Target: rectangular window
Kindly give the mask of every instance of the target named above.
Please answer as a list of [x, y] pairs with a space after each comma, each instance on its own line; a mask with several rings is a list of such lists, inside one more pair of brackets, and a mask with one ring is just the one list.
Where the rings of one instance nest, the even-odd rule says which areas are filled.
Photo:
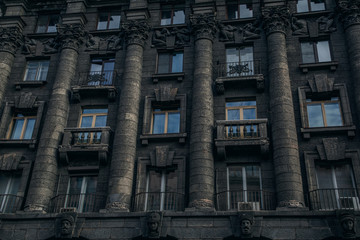
[[12, 120], [9, 129], [7, 137], [9, 139], [19, 140], [22, 139], [32, 139], [32, 136], [36, 120], [36, 116], [35, 116], [31, 114], [22, 114], [18, 113]]
[[72, 207], [76, 208], [78, 212], [91, 212], [95, 208], [96, 192], [97, 180], [97, 176], [73, 176], [69, 178], [67, 194], [65, 201], [65, 207]]
[[328, 62], [332, 61], [331, 56], [329, 44], [329, 41], [318, 41], [316, 42], [303, 42], [301, 43], [301, 47], [302, 57], [303, 63], [313, 63], [324, 62]]
[[253, 17], [253, 13], [252, 6], [251, 2], [240, 1], [236, 4], [229, 4], [227, 5], [227, 9], [228, 19], [236, 19], [249, 18]]
[[177, 133], [181, 132], [180, 131], [180, 108], [177, 106], [158, 106], [154, 105], [152, 111], [152, 129], [151, 133], [154, 134]]
[[[106, 125], [107, 119], [108, 109], [104, 108], [83, 108], [79, 124], [80, 129], [81, 128], [98, 128], [105, 127]], [[78, 137], [77, 139], [77, 143], [87, 143], [85, 144], [94, 143], [101, 143], [101, 131], [94, 131], [96, 132], [88, 131], [83, 131], [85, 132], [80, 132]]]
[[27, 62], [27, 65], [24, 78], [24, 81], [46, 81], [46, 79], [48, 72], [49, 65], [49, 61], [45, 60], [41, 60], [43, 61], [31, 61]]
[[161, 17], [161, 25], [167, 25], [180, 24], [184, 24], [185, 22], [185, 12], [182, 6], [162, 6]]
[[[243, 101], [230, 101], [226, 103], [226, 120], [247, 120], [256, 119], [256, 100], [245, 100]], [[237, 138], [251, 137], [255, 137], [258, 135], [257, 130], [257, 126], [253, 125], [241, 124], [239, 123], [227, 128], [227, 133], [228, 137]]]
[[55, 14], [51, 15], [42, 15], [38, 17], [38, 21], [37, 26], [36, 33], [46, 33], [57, 32], [56, 25], [60, 23], [60, 17], [58, 14]]
[[21, 176], [22, 175], [3, 172], [1, 172], [0, 175], [0, 212], [4, 213], [8, 213], [16, 211], [20, 203], [18, 198], [17, 195], [19, 189]]
[[308, 121], [308, 127], [324, 127], [343, 126], [343, 123], [339, 97], [330, 97], [326, 99], [323, 98], [319, 100], [315, 100], [310, 98], [306, 99], [306, 105]]
[[103, 30], [118, 29], [120, 28], [120, 24], [121, 18], [120, 13], [99, 13], [98, 18], [97, 26], [97, 30]]
[[303, 12], [318, 11], [324, 11], [325, 9], [325, 1], [323, 0], [298, 0], [297, 5], [297, 12], [299, 13]]
[[246, 46], [242, 47], [232, 48], [227, 48], [226, 51], [227, 72], [227, 76], [229, 77], [238, 76], [253, 75], [254, 73], [253, 47], [251, 46]]
[[112, 85], [114, 74], [115, 59], [109, 58], [111, 59], [93, 59], [91, 60], [91, 64], [90, 71], [88, 77], [88, 85], [99, 86], [99, 85], [104, 86]]
[[174, 73], [183, 72], [183, 52], [175, 52], [171, 53], [159, 53], [158, 56], [158, 64], [157, 73]]

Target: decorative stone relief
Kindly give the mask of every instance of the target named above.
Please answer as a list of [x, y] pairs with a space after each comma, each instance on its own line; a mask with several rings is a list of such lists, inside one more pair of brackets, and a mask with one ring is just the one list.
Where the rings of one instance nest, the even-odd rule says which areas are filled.
[[299, 19], [295, 17], [292, 17], [291, 22], [291, 26], [293, 33], [291, 34], [296, 35], [307, 35], [308, 33], [308, 28], [307, 21], [304, 19]]
[[241, 232], [241, 237], [244, 238], [252, 238], [252, 235], [253, 231], [252, 227], [254, 223], [254, 218], [253, 214], [249, 213], [247, 213], [239, 215], [239, 219]]
[[196, 36], [196, 39], [200, 39], [204, 38], [208, 39], [213, 40], [217, 31], [217, 22], [214, 14], [199, 14], [197, 15], [192, 15], [190, 19], [193, 34]]
[[319, 154], [321, 160], [328, 160], [328, 161], [345, 159], [345, 153], [346, 145], [344, 142], [340, 142], [337, 138], [322, 138], [323, 144], [317, 145], [316, 147]]
[[86, 41], [87, 35], [82, 24], [62, 24], [57, 27], [58, 31], [57, 42], [60, 43], [60, 44], [63, 49], [66, 48], [70, 48], [76, 50], [80, 47], [80, 45]]
[[172, 31], [172, 34], [175, 35], [175, 47], [181, 47], [188, 46], [190, 41], [190, 32], [188, 28], [187, 27], [179, 28], [175, 27]]
[[308, 82], [312, 92], [314, 93], [329, 92], [333, 91], [334, 85], [334, 78], [329, 78], [328, 79], [327, 74], [314, 74], [314, 78], [313, 79], [309, 79]]
[[284, 6], [278, 6], [276, 7], [267, 7], [262, 9], [263, 24], [263, 28], [265, 29], [267, 35], [276, 32], [286, 33], [286, 29], [289, 25], [290, 14], [289, 11], [288, 7]]
[[125, 22], [122, 27], [124, 32], [126, 41], [127, 41], [127, 45], [133, 44], [137, 44], [143, 46], [144, 46], [146, 40], [147, 40], [150, 29], [150, 26], [148, 22], [144, 20], [130, 20], [126, 22]]
[[345, 29], [350, 26], [354, 24], [360, 24], [360, 1], [356, 0], [340, 0], [338, 3], [338, 10], [340, 13], [340, 20], [343, 22], [344, 26]]
[[150, 238], [158, 238], [161, 236], [162, 218], [162, 213], [160, 212], [150, 212], [147, 216], [147, 236]]
[[12, 153], [10, 154], [6, 154], [0, 155], [0, 169], [1, 171], [5, 171], [18, 170], [18, 168], [20, 161], [24, 157], [18, 154]]
[[173, 160], [175, 152], [176, 151], [170, 151], [168, 146], [156, 146], [154, 151], [150, 152], [150, 154], [151, 166], [158, 167], [169, 167], [173, 165]]
[[30, 92], [21, 92], [21, 95], [15, 97], [15, 108], [22, 109], [29, 109], [33, 108], [34, 105], [36, 101], [37, 97], [32, 95], [32, 93]]
[[242, 42], [249, 40], [256, 39], [260, 38], [260, 30], [258, 27], [259, 23], [257, 21], [254, 23], [249, 23], [245, 25], [244, 26], [239, 28], [240, 35], [241, 37], [239, 41]]
[[65, 213], [59, 214], [56, 220], [55, 227], [56, 238], [61, 239], [71, 239], [73, 236], [77, 218], [77, 213], [73, 212], [67, 212], [69, 213]]
[[57, 38], [48, 38], [50, 39], [46, 39], [43, 43], [43, 53], [48, 54], [50, 54], [58, 52], [58, 50], [60, 46], [59, 41], [58, 43]]
[[318, 24], [318, 32], [321, 33], [330, 33], [336, 31], [336, 26], [334, 20], [334, 13], [330, 13], [326, 16], [322, 16], [316, 19], [316, 21]]
[[24, 43], [22, 47], [22, 53], [26, 55], [30, 54], [35, 55], [36, 53], [37, 41], [34, 39], [28, 38], [30, 37], [25, 37], [24, 39]]
[[155, 91], [156, 101], [162, 102], [175, 101], [176, 96], [178, 89], [179, 88], [173, 88], [170, 86], [162, 86], [158, 89], [153, 90]]
[[279, 207], [290, 208], [300, 208], [305, 207], [304, 203], [301, 202], [296, 200], [290, 200], [286, 201], [282, 201], [279, 203]]
[[171, 36], [171, 34], [167, 28], [162, 28], [164, 29], [159, 30], [161, 29], [154, 30], [152, 37], [152, 47], [166, 47], [167, 45], [167, 37], [170, 36]]
[[237, 28], [231, 25], [229, 25], [219, 24], [219, 41], [225, 42], [226, 41], [233, 41], [235, 40], [234, 33], [235, 32], [238, 30]]
[[338, 221], [339, 221], [342, 231], [343, 239], [359, 239], [357, 238], [356, 237], [356, 221], [354, 213], [351, 211], [347, 211], [341, 210], [337, 212]]
[[150, 47], [164, 48], [169, 47], [167, 48], [182, 47], [187, 46], [189, 45], [190, 37], [190, 31], [185, 27], [177, 28], [179, 27], [175, 27], [173, 28], [169, 28], [155, 29], [152, 36], [152, 46]]
[[193, 201], [189, 204], [190, 206], [191, 207], [200, 209], [207, 208], [213, 208], [213, 201], [212, 201], [208, 199], [198, 199]]
[[102, 37], [94, 36], [91, 34], [87, 34], [85, 45], [86, 47], [86, 51], [117, 51], [122, 49], [123, 39], [123, 34], [121, 33], [117, 35], [111, 35], [107, 37]]
[[12, 54], [15, 54], [18, 48], [22, 45], [24, 40], [19, 28], [15, 27], [9, 27], [5, 28], [1, 27], [0, 30], [0, 51], [4, 52], [8, 52]]

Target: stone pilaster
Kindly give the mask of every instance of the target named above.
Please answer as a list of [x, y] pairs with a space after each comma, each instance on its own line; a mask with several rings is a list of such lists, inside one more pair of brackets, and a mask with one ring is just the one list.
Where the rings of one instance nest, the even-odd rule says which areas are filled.
[[122, 83], [117, 120], [117, 127], [115, 132], [112, 159], [110, 171], [109, 190], [107, 209], [110, 211], [128, 211], [130, 208], [132, 188], [133, 188], [133, 180], [138, 132], [139, 108], [141, 97], [141, 87], [143, 56], [143, 50], [150, 28], [146, 20], [139, 21], [128, 21], [122, 26], [124, 31], [127, 44], [124, 75]]
[[85, 33], [83, 24], [63, 24], [58, 27], [58, 35], [56, 39], [60, 45], [61, 53], [56, 75], [53, 87], [52, 92], [44, 122], [43, 130], [40, 139], [35, 163], [28, 193], [27, 201], [25, 207], [25, 211], [46, 211], [51, 197], [53, 197], [57, 176], [58, 165], [57, 156], [57, 151], [62, 135], [63, 131], [66, 126], [69, 109], [69, 97], [71, 81], [75, 76], [78, 58], [78, 48], [83, 42]]
[[195, 50], [193, 86], [191, 125], [190, 152], [190, 186], [189, 190], [190, 196], [190, 202], [189, 207], [202, 208], [210, 208], [214, 207], [213, 199], [214, 189], [214, 170], [213, 147], [213, 133], [214, 121], [213, 102], [212, 79], [212, 55], [213, 39], [217, 30], [215, 16], [212, 14], [198, 14], [191, 17], [192, 31], [195, 38]]
[[269, 92], [270, 96], [271, 122], [273, 150], [274, 166], [277, 193], [278, 207], [304, 207], [303, 200], [303, 190], [299, 157], [298, 144], [292, 97], [291, 84], [289, 74], [286, 46], [286, 30], [289, 24], [289, 10], [283, 5], [278, 7], [272, 7], [264, 8], [262, 12], [263, 18], [263, 26], [266, 32], [267, 37], [268, 57], [268, 66], [270, 86]]
[[356, 102], [357, 114], [358, 119], [360, 119], [360, 93], [359, 95], [360, 87], [360, 2], [352, 0], [342, 0], [338, 2], [338, 10], [340, 14], [340, 19], [342, 22], [344, 27], [349, 60], [350, 65], [352, 74], [351, 77], [353, 82], [355, 102]]

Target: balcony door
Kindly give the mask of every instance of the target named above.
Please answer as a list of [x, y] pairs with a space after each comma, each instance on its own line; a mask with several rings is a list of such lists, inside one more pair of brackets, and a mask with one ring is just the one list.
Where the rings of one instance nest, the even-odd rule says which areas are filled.
[[92, 85], [96, 86], [101, 85], [105, 86], [112, 85], [113, 75], [114, 73], [115, 59], [92, 59], [91, 63], [90, 72], [88, 78], [88, 85]]
[[20, 180], [21, 176], [3, 172], [3, 173], [0, 174], [0, 212], [3, 213], [8, 213], [16, 211], [20, 203], [20, 199], [18, 199], [17, 195], [20, 184]]
[[[79, 126], [81, 128], [97, 128], [104, 127], [106, 126], [108, 109], [104, 108], [83, 108], [81, 116]], [[101, 141], [101, 131], [89, 132], [91, 131], [83, 131], [85, 132], [80, 132], [80, 133], [77, 139], [78, 143], [100, 143]]]
[[[243, 101], [228, 101], [226, 104], [226, 120], [249, 120], [256, 119], [256, 100], [245, 100]], [[239, 124], [233, 124], [233, 126], [227, 128], [227, 137], [236, 138], [252, 137], [257, 136], [257, 126], [255, 125], [241, 124], [239, 121]]]
[[76, 208], [78, 212], [91, 212], [95, 208], [95, 204], [96, 196], [95, 198], [97, 181], [97, 176], [72, 176], [69, 180], [67, 194], [65, 200], [65, 207], [72, 207]]
[[245, 76], [254, 74], [253, 46], [244, 46], [243, 47], [229, 48], [226, 49], [227, 74], [228, 77]]

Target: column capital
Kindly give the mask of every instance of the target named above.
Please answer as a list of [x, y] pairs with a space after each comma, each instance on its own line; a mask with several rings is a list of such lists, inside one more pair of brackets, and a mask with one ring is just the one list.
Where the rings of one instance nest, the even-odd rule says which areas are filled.
[[62, 49], [69, 48], [78, 51], [79, 48], [81, 44], [85, 42], [86, 34], [83, 24], [62, 24], [57, 26], [58, 33], [57, 40], [60, 45]]
[[147, 39], [151, 28], [147, 20], [128, 20], [123, 24], [122, 29], [124, 31], [126, 42], [127, 45], [136, 44], [141, 46], [144, 47], [145, 42]]
[[280, 32], [286, 34], [286, 30], [290, 23], [289, 18], [290, 20], [290, 14], [289, 10], [287, 6], [277, 6], [275, 7], [265, 7], [262, 9], [263, 27], [266, 32], [267, 36], [268, 35], [275, 32]]
[[356, 24], [360, 24], [360, 1], [358, 0], [341, 0], [338, 2], [338, 6], [337, 8], [340, 14], [340, 19], [343, 23], [345, 29], [352, 25]]
[[205, 38], [206, 39], [213, 40], [217, 31], [217, 22], [215, 16], [215, 14], [211, 13], [206, 13], [204, 14], [200, 14], [192, 15], [190, 19], [191, 20], [191, 24], [192, 32], [195, 36], [196, 40]]
[[14, 55], [19, 47], [23, 44], [23, 36], [19, 27], [0, 27], [0, 52], [8, 52]]

